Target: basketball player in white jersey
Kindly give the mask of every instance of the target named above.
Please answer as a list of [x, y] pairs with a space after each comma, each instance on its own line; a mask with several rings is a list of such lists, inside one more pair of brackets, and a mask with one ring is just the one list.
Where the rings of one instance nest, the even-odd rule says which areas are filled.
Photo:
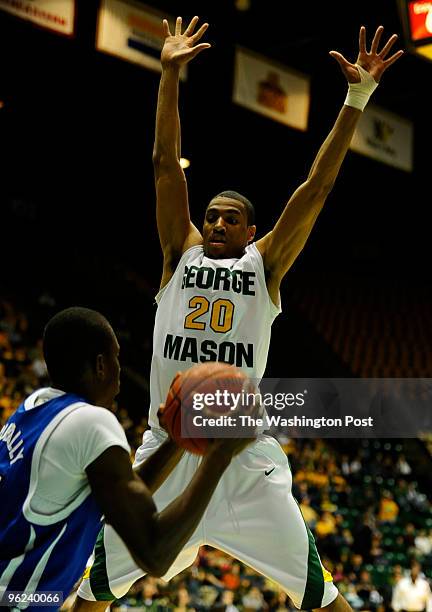
[[[194, 17], [182, 34], [182, 18], [177, 18], [174, 35], [164, 19], [166, 37], [161, 57], [162, 71], [157, 110], [154, 161], [157, 201], [157, 225], [164, 258], [161, 286], [156, 299], [158, 306], [155, 325], [151, 380], [150, 431], [146, 432], [136, 458], [137, 465], [157, 449], [166, 436], [159, 426], [157, 414], [174, 374], [198, 362], [217, 360], [236, 364], [257, 380], [263, 376], [269, 347], [271, 324], [281, 310], [279, 288], [282, 279], [302, 249], [337, 176], [363, 109], [385, 70], [402, 55], [403, 51], [387, 56], [397, 37], [393, 35], [382, 48], [378, 49], [383, 27], [377, 29], [371, 47], [367, 51], [365, 27], [360, 28], [358, 57], [354, 65], [336, 51], [331, 52], [348, 80], [348, 95], [333, 128], [319, 151], [306, 180], [292, 195], [272, 231], [254, 243], [255, 230], [252, 204], [237, 192], [223, 192], [212, 199], [207, 208], [202, 234], [190, 220], [186, 180], [180, 162], [180, 124], [178, 112], [179, 71], [181, 67], [211, 45], [199, 42], [208, 26], [204, 24], [195, 34], [198, 18]], [[278, 583], [289, 595], [295, 606], [304, 609], [327, 609], [331, 612], [342, 612], [350, 608], [334, 586], [330, 573], [322, 567], [312, 535], [307, 528], [291, 492], [292, 479], [287, 458], [275, 439], [262, 435], [255, 443], [236, 457], [224, 475], [197, 530], [164, 577], [168, 580], [193, 563], [200, 545], [207, 544], [227, 552]], [[142, 573], [109, 526], [104, 529], [103, 548], [96, 556], [97, 562], [79, 588], [78, 610], [103, 610], [108, 600], [123, 596]], [[154, 496], [157, 506], [163, 508], [185, 486], [199, 465], [199, 458], [186, 453], [171, 475]]]

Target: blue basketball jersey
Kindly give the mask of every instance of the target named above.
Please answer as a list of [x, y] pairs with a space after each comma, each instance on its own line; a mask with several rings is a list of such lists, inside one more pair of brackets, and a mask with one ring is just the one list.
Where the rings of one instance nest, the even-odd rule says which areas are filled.
[[[42, 450], [51, 433], [67, 415], [85, 403], [84, 398], [71, 394], [64, 394], [29, 410], [22, 404], [0, 431], [0, 596], [6, 591], [21, 591], [27, 594], [37, 591], [62, 591], [65, 599], [83, 571], [93, 548], [98, 533], [101, 527], [101, 513], [92, 494], [86, 492], [68, 506], [50, 515], [36, 515], [31, 509], [31, 497], [36, 486], [38, 467]], [[38, 606], [37, 611], [52, 611], [56, 608]]]

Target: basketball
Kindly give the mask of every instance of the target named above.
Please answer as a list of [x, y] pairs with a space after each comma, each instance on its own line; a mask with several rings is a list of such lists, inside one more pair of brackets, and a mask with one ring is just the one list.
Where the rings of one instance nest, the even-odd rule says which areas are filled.
[[[209, 394], [214, 395], [225, 390], [232, 393], [241, 393], [248, 378], [242, 370], [226, 363], [212, 362], [197, 365], [185, 371], [177, 373], [170, 386], [164, 407], [161, 407], [159, 416], [162, 426], [179, 446], [194, 454], [203, 455], [207, 449], [210, 438], [206, 437], [198, 437], [201, 432], [199, 427], [194, 426], [193, 421], [194, 416], [198, 414], [216, 418], [232, 412], [232, 401], [224, 402], [220, 404], [210, 406], [206, 404], [199, 412], [194, 407], [194, 400], [202, 394]], [[183, 425], [183, 438], [182, 435], [182, 423]]]

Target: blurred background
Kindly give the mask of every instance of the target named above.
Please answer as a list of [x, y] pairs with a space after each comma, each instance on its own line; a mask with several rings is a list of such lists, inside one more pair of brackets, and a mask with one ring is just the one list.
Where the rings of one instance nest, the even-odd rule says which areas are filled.
[[[211, 24], [205, 38], [213, 46], [189, 65], [187, 80], [181, 83], [182, 150], [190, 165], [186, 170], [193, 221], [200, 227], [207, 202], [218, 192], [230, 188], [245, 194], [256, 206], [258, 237], [269, 231], [295, 188], [305, 179], [315, 155], [332, 126], [346, 95], [346, 81], [328, 52], [335, 48], [353, 62], [357, 54], [359, 26], [366, 25], [369, 42], [378, 24], [385, 27], [384, 37], [396, 32], [401, 37], [395, 47], [408, 49], [404, 57], [386, 72], [372, 100], [388, 117], [372, 124], [379, 146], [391, 150], [393, 131], [404, 125], [411, 139], [398, 145], [410, 160], [408, 169], [351, 150], [307, 244], [282, 285], [283, 314], [276, 319], [266, 375], [270, 377], [432, 377], [431, 211], [430, 167], [432, 62], [409, 51], [403, 16], [410, 2], [390, 0], [282, 2], [254, 0], [186, 1], [159, 1], [130, 5], [155, 17], [182, 15], [185, 23], [195, 14]], [[10, 8], [38, 3], [0, 0], [0, 221], [2, 250], [0, 276], [0, 423], [5, 421], [27, 393], [46, 380], [40, 340], [44, 324], [59, 309], [76, 304], [98, 309], [112, 321], [122, 346], [122, 390], [116, 411], [134, 447], [138, 446], [146, 424], [155, 294], [159, 285], [162, 261], [155, 223], [155, 199], [151, 161], [159, 72], [96, 49], [98, 15], [104, 2], [77, 0], [73, 35], [65, 36], [12, 14]], [[339, 441], [285, 441], [296, 476], [296, 492], [329, 569], [355, 609], [389, 609], [395, 586], [415, 559], [421, 563], [420, 576], [432, 577], [432, 514], [429, 500], [432, 444], [427, 440]], [[148, 608], [285, 610], [291, 605], [275, 585], [271, 585], [221, 553], [205, 549], [193, 570], [166, 586], [155, 580], [144, 581], [122, 605]], [[232, 102], [237, 79], [234, 69], [238, 46], [264, 58], [271, 69], [293, 71], [308, 83], [304, 130]], [[161, 51], [138, 38], [133, 48], [156, 59]], [[420, 612], [418, 608], [392, 602], [394, 608]], [[278, 92], [290, 102], [290, 91]], [[229, 581], [224, 574], [240, 576]]]

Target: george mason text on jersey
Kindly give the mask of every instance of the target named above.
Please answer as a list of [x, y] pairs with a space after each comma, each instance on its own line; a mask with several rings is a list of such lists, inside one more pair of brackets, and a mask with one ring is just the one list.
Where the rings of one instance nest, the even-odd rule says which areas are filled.
[[182, 289], [192, 288], [207, 289], [212, 289], [216, 291], [223, 291], [246, 295], [255, 296], [255, 272], [236, 269], [232, 270], [228, 268], [222, 267], [215, 269], [210, 267], [190, 265], [191, 266], [185, 266], [183, 276]]
[[194, 337], [182, 336], [167, 334], [165, 338], [163, 356], [168, 359], [195, 363], [211, 361], [219, 361], [235, 365], [238, 367], [247, 367], [252, 368], [254, 365], [254, 347], [252, 343], [244, 344], [240, 342], [232, 342], [226, 341], [218, 343], [211, 340], [206, 340], [200, 341]]
[[[187, 299], [190, 311], [186, 316], [184, 322], [184, 330], [196, 330], [204, 332], [208, 330], [220, 334], [226, 334], [232, 330], [236, 309], [235, 294], [246, 296], [256, 296], [256, 275], [254, 271], [234, 270], [224, 267], [215, 268], [191, 265], [184, 268], [181, 290], [191, 289], [206, 290]], [[168, 333], [164, 338], [163, 357], [175, 361], [196, 363], [218, 361], [232, 364], [238, 367], [254, 368], [254, 343], [233, 342], [228, 340], [218, 341], [186, 335], [186, 336]], [[221, 292], [217, 296], [212, 295], [212, 291]], [[225, 297], [222, 292], [231, 294]]]

